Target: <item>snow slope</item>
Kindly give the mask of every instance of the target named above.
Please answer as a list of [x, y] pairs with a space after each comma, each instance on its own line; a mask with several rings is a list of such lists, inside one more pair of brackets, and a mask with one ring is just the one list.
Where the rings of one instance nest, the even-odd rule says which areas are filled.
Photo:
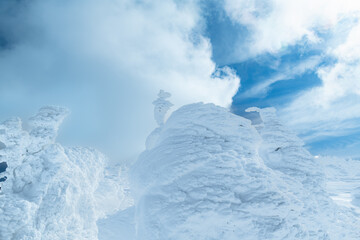
[[135, 209], [136, 239], [225, 239], [360, 239], [359, 218], [353, 212], [334, 203], [325, 190], [325, 178], [320, 166], [303, 147], [303, 143], [277, 121], [274, 109], [249, 109], [259, 111], [264, 123], [254, 127], [249, 120], [232, 114], [225, 109], [211, 104], [199, 103], [185, 106], [174, 112], [165, 123], [154, 130], [147, 140], [147, 150], [143, 152], [131, 170], [131, 185], [135, 200]]
[[64, 147], [54, 141], [56, 137], [59, 126], [68, 113], [67, 109], [56, 107], [44, 107], [28, 122], [29, 130], [24, 130], [20, 119], [16, 118], [10, 119], [0, 124], [0, 141], [6, 146], [0, 150], [0, 161], [7, 161], [8, 167], [5, 173], [8, 178], [2, 185], [2, 192], [0, 196], [0, 240], [16, 240], [97, 239], [98, 230], [96, 221], [101, 218], [120, 209], [123, 202], [126, 198], [124, 189], [119, 172], [119, 168], [107, 166], [106, 158], [102, 154], [95, 150], [87, 148], [71, 147]]

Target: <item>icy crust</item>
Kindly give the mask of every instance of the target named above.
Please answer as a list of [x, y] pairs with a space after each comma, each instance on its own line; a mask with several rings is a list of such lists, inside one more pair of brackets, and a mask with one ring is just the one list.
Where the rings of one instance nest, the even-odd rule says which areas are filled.
[[[68, 113], [67, 109], [56, 107], [46, 107], [41, 109], [37, 115], [30, 119], [30, 131], [23, 130], [21, 120], [17, 118], [10, 119], [0, 125], [0, 141], [5, 144], [6, 148], [0, 150], [1, 160], [8, 162], [8, 168], [6, 172], [8, 179], [2, 186], [2, 192], [0, 196], [0, 240], [7, 240], [90, 239], [97, 239], [97, 220], [121, 208], [121, 201], [125, 198], [123, 188], [119, 182], [119, 172], [111, 172], [107, 170], [106, 160], [104, 156], [96, 150], [85, 148], [63, 147], [55, 141], [56, 136], [59, 126]], [[104, 199], [116, 200], [109, 204]]]
[[255, 127], [246, 119], [229, 113], [226, 109], [209, 104], [199, 103], [185, 106], [174, 112], [165, 124], [156, 129], [149, 137], [146, 151], [140, 157], [131, 169], [131, 180], [135, 201], [136, 239], [225, 239], [359, 239], [358, 220], [344, 209], [337, 207], [322, 188], [322, 174], [308, 152], [302, 148], [301, 141], [275, 121], [275, 112], [269, 108], [261, 113], [264, 118], [264, 125]]

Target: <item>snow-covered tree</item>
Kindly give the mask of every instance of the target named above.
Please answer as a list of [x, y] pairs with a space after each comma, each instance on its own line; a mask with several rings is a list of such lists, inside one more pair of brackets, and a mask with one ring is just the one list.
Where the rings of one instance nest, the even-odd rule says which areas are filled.
[[[105, 156], [94, 149], [79, 147], [64, 147], [56, 142], [57, 131], [61, 123], [68, 113], [65, 108], [50, 106], [41, 108], [37, 114], [30, 119], [28, 129], [23, 129], [21, 120], [17, 118], [12, 118], [0, 124], [0, 139], [4, 147], [0, 151], [0, 182], [5, 181], [2, 185], [2, 194], [0, 194], [0, 240], [19, 240], [29, 239], [33, 240], [52, 239], [77, 239], [98, 240], [98, 234], [97, 221], [116, 210], [121, 209], [125, 198], [124, 182], [117, 166], [111, 165]], [[6, 173], [6, 177], [1, 175]]]
[[154, 108], [154, 117], [156, 121], [159, 126], [162, 126], [164, 123], [165, 116], [167, 112], [173, 105], [170, 101], [166, 100], [167, 98], [171, 97], [171, 94], [163, 90], [159, 90], [161, 91], [158, 94], [158, 98], [153, 102]]

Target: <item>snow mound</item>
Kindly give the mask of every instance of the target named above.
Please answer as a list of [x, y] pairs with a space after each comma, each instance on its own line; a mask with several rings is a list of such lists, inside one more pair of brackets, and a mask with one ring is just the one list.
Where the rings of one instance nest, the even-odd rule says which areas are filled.
[[97, 220], [122, 208], [122, 204], [126, 198], [124, 191], [125, 186], [120, 183], [121, 178], [120, 169], [108, 166], [106, 158], [99, 152], [90, 148], [72, 147], [64, 147], [55, 142], [58, 129], [61, 123], [68, 113], [66, 109], [58, 107], [44, 107], [29, 121], [30, 131], [25, 131], [22, 127], [22, 121], [17, 118], [12, 118], [0, 124], [0, 140], [6, 147], [0, 149], [0, 161], [5, 161], [9, 165], [6, 171], [7, 181], [2, 184], [2, 191], [0, 197], [0, 239], [4, 240], [87, 239], [97, 239]]
[[249, 109], [253, 111], [259, 111], [263, 121], [262, 125], [253, 126], [249, 120], [232, 114], [225, 109], [211, 104], [199, 103], [185, 106], [174, 112], [164, 124], [155, 129], [149, 137], [147, 147], [131, 169], [131, 186], [135, 201], [136, 239], [162, 239], [195, 239], [199, 240], [220, 239], [226, 240], [239, 239], [360, 239], [359, 219], [344, 208], [338, 207], [327, 194], [324, 188], [324, 175], [312, 156], [303, 147], [303, 143], [277, 120], [274, 109]]

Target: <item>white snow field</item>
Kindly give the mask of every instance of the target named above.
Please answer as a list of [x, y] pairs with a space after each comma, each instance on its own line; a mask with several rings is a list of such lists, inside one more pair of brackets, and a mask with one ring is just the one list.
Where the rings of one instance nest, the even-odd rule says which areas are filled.
[[9, 119], [0, 125], [0, 141], [6, 146], [0, 150], [0, 162], [6, 161], [8, 165], [7, 171], [3, 174], [7, 176], [7, 180], [2, 185], [2, 191], [0, 197], [0, 240], [64, 240], [97, 239], [98, 231], [96, 221], [101, 218], [122, 208], [126, 195], [125, 186], [119, 174], [119, 168], [107, 166], [105, 157], [96, 150], [85, 148], [75, 148], [63, 147], [55, 141], [58, 127], [67, 114], [68, 110], [57, 107], [46, 107], [41, 109], [37, 115], [30, 119], [28, 132], [22, 128], [22, 122], [17, 118]]
[[146, 149], [128, 171], [124, 166], [113, 165], [98, 151], [87, 148], [64, 147], [55, 142], [58, 128], [69, 111], [58, 107], [43, 107], [36, 116], [30, 119], [29, 126], [24, 129], [20, 120], [15, 118], [0, 124], [0, 162], [7, 162], [8, 168], [0, 177], [7, 176], [7, 180], [3, 182], [0, 197], [0, 240], [6, 240], [151, 240], [251, 240], [278, 239], [355, 240], [360, 239], [360, 161], [330, 158], [314, 158], [303, 146], [303, 142], [277, 120], [275, 110], [271, 108], [262, 109], [252, 108], [247, 110], [259, 112], [262, 124], [253, 125], [250, 120], [230, 113], [227, 109], [210, 104], [198, 103], [184, 106], [177, 110], [166, 120], [166, 113], [172, 105], [167, 99], [171, 95], [162, 91], [154, 103], [155, 118], [159, 126], [149, 136], [146, 142]]

